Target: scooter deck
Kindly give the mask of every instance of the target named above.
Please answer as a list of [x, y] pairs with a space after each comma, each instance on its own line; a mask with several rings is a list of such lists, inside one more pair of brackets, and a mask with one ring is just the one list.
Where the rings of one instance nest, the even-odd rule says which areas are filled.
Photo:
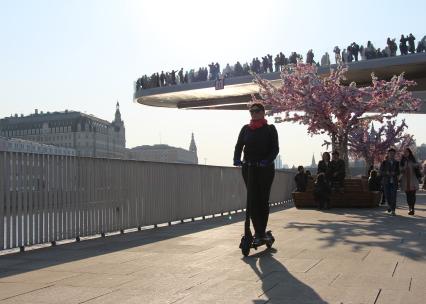
[[260, 243], [254, 244], [253, 241], [253, 237], [249, 236], [243, 236], [241, 240], [240, 246], [239, 246], [244, 256], [248, 256], [249, 253], [251, 248], [252, 248], [256, 250], [260, 247], [266, 245], [270, 249], [275, 241], [275, 239], [272, 235], [271, 231], [268, 231], [267, 233], [269, 237], [270, 235], [270, 240], [266, 241], [261, 241]]

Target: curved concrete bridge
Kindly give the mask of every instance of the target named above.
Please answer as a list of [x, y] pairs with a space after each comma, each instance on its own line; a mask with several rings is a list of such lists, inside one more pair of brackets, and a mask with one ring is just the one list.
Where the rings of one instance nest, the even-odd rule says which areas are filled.
[[[225, 85], [223, 90], [215, 90], [215, 81], [198, 82], [165, 87], [161, 87], [136, 91], [134, 95], [134, 101], [149, 106], [192, 109], [225, 109], [229, 110], [246, 109], [246, 104], [250, 99], [251, 94], [255, 94], [259, 91], [257, 85], [253, 84], [253, 77], [250, 75], [225, 79]], [[361, 86], [371, 82], [371, 73], [373, 72], [381, 79], [389, 79], [394, 75], [404, 72], [407, 79], [414, 80], [419, 84], [413, 88], [415, 97], [420, 97], [424, 102], [418, 113], [426, 113], [426, 53], [419, 53], [402, 56], [365, 60], [348, 64], [349, 70], [347, 74], [348, 81], [354, 81]], [[273, 72], [275, 73], [262, 74], [263, 78], [270, 80], [277, 85], [280, 83], [280, 72]], [[319, 67], [319, 73], [324, 75], [329, 72], [329, 67]]]

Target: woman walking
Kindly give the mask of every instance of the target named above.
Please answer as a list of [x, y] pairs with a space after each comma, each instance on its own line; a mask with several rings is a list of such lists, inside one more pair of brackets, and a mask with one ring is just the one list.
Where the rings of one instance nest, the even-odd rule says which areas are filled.
[[416, 200], [416, 192], [419, 188], [419, 184], [416, 172], [420, 170], [420, 167], [415, 158], [410, 148], [406, 148], [400, 162], [401, 184], [400, 183], [401, 191], [405, 191], [406, 195], [407, 203], [409, 207], [409, 215], [414, 215], [414, 208]]

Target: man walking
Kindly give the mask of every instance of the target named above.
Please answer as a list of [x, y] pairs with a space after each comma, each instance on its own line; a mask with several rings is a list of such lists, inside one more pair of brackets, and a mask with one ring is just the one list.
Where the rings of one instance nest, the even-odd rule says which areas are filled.
[[388, 211], [390, 213], [394, 216], [395, 215], [397, 190], [398, 188], [398, 177], [400, 173], [399, 162], [395, 158], [396, 151], [392, 148], [388, 150], [388, 155], [387, 159], [382, 162], [380, 169], [381, 175], [383, 179], [384, 193], [389, 206]]

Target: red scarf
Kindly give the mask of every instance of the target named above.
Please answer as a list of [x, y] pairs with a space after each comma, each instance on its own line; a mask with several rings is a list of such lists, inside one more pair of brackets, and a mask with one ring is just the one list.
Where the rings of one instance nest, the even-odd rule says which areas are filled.
[[251, 119], [250, 122], [249, 127], [251, 130], [255, 130], [262, 127], [267, 124], [267, 120], [264, 118], [256, 120]]

